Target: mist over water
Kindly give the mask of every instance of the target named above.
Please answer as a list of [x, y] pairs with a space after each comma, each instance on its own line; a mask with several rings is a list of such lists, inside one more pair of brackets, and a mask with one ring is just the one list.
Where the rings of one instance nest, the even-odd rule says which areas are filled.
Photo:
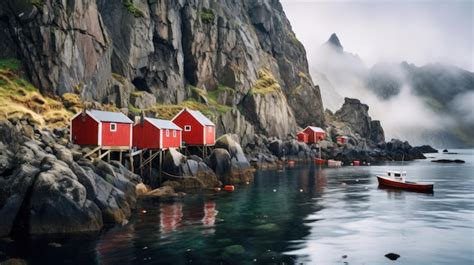
[[[393, 2], [354, 1], [330, 3], [326, 1], [299, 1], [283, 0], [283, 6], [297, 36], [302, 42], [307, 50], [310, 69], [314, 82], [320, 86], [324, 107], [336, 112], [342, 105], [344, 97], [357, 98], [369, 106], [369, 114], [373, 119], [380, 120], [386, 135], [386, 139], [397, 138], [408, 141], [413, 145], [427, 144], [442, 147], [473, 145], [474, 140], [469, 131], [474, 129], [474, 85], [471, 77], [466, 81], [464, 70], [448, 65], [454, 65], [472, 71], [473, 67], [473, 3], [468, 1], [442, 2], [425, 1], [421, 3]], [[335, 48], [326, 42], [333, 31], [339, 36], [342, 47]], [[377, 86], [384, 88], [383, 92], [370, 86], [374, 78]], [[429, 80], [439, 72], [438, 80]], [[449, 79], [457, 79], [456, 84], [450, 81], [442, 82]]]

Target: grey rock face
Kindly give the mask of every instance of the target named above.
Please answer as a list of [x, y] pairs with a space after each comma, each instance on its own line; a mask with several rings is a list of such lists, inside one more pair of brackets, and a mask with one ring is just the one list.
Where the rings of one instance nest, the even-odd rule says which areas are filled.
[[[303, 127], [309, 124], [324, 125], [323, 109], [319, 88], [313, 84], [310, 76], [304, 48], [295, 36], [279, 2], [270, 0], [235, 1], [231, 0], [219, 1], [192, 0], [188, 1], [133, 1], [134, 11], [126, 8], [120, 0], [82, 0], [67, 4], [50, 0], [35, 6], [25, 0], [17, 1], [10, 0], [1, 2], [2, 25], [9, 29], [0, 33], [6, 35], [3, 41], [18, 50], [19, 58], [27, 68], [27, 75], [43, 92], [60, 95], [66, 92], [79, 92], [84, 98], [112, 104], [125, 109], [130, 103], [140, 108], [146, 108], [155, 102], [177, 104], [191, 96], [189, 85], [205, 89], [212, 92], [223, 86], [230, 88], [232, 92], [225, 91], [216, 96], [219, 104], [242, 107], [244, 98], [251, 99], [250, 108], [240, 120], [242, 125], [246, 120], [255, 127], [256, 132], [274, 136], [281, 136], [294, 131], [296, 124]], [[248, 95], [258, 78], [258, 71], [267, 67], [281, 86], [282, 93], [277, 95], [252, 96]], [[133, 90], [150, 93], [144, 98], [130, 98]], [[239, 133], [251, 131], [250, 126], [244, 125]], [[224, 126], [226, 130], [237, 125], [231, 123]], [[221, 121], [230, 121], [228, 116]], [[232, 115], [237, 116], [237, 108]]]
[[239, 137], [241, 146], [245, 146], [251, 142], [255, 132], [254, 126], [247, 120], [246, 120], [245, 116], [241, 114], [239, 110], [233, 109], [220, 116], [220, 120], [217, 124], [217, 132], [216, 130], [217, 135], [221, 135], [231, 133], [235, 134]]
[[137, 94], [132, 94], [132, 96], [130, 98], [130, 103], [135, 107], [139, 109], [145, 109], [150, 107], [156, 104], [156, 99], [154, 95], [150, 93], [146, 92], [141, 92]]
[[15, 43], [21, 59], [28, 72], [29, 77], [35, 86], [39, 87], [42, 92], [59, 95], [67, 92], [80, 91], [83, 97], [99, 100], [107, 95], [107, 82], [110, 77], [110, 55], [112, 51], [108, 37], [97, 9], [95, 0], [80, 0], [69, 3], [53, 1], [45, 1], [35, 7], [26, 0], [17, 1], [9, 0], [1, 2], [0, 7], [4, 12], [11, 38]]
[[371, 121], [370, 128], [371, 126], [370, 136], [370, 140], [377, 144], [378, 143], [385, 142], [385, 138], [384, 131], [381, 125], [380, 121], [379, 121], [373, 120], [375, 121]]
[[263, 94], [257, 93], [247, 95], [243, 101], [244, 111], [245, 114], [255, 127], [256, 133], [275, 136], [281, 138], [286, 137], [287, 134], [297, 131], [297, 127], [295, 117], [287, 102], [285, 95], [280, 91]]
[[277, 64], [277, 68], [276, 75], [287, 98], [288, 102], [294, 113], [299, 126], [304, 127], [309, 124], [324, 125], [323, 107], [319, 88], [313, 84], [308, 71], [308, 66], [305, 49], [295, 36], [288, 21], [281, 5], [278, 1], [253, 0], [249, 2], [247, 8], [251, 21], [255, 28], [260, 45], [265, 52], [271, 54]]
[[341, 109], [336, 112], [335, 115], [338, 119], [345, 123], [349, 124], [355, 131], [357, 133], [361, 136], [365, 138], [370, 138], [371, 130], [371, 119], [369, 115], [368, 116], [368, 111], [369, 107], [365, 104], [361, 103], [358, 99], [345, 98], [345, 101]]

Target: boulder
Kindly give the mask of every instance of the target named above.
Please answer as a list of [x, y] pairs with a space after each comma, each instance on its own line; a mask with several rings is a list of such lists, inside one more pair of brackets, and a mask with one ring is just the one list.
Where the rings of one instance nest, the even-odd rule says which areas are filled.
[[27, 195], [29, 189], [33, 183], [35, 177], [40, 171], [37, 167], [27, 163], [25, 163], [18, 166], [11, 175], [0, 175], [0, 217], [0, 237], [4, 237], [10, 235], [15, 224], [15, 219], [20, 211], [20, 208]]
[[230, 175], [232, 166], [231, 165], [231, 157], [229, 153], [226, 149], [220, 148], [215, 148], [212, 152], [210, 156], [209, 163], [210, 168], [212, 169], [221, 180], [225, 177]]
[[137, 196], [140, 196], [144, 195], [150, 191], [150, 187], [142, 183], [140, 183], [135, 186]]
[[212, 168], [224, 183], [229, 184], [245, 183], [253, 180], [253, 171], [241, 147], [235, 139], [235, 135], [226, 134], [216, 139], [215, 148], [212, 153], [210, 159], [210, 164]]
[[157, 189], [152, 190], [146, 193], [145, 196], [160, 197], [174, 197], [178, 196], [173, 187], [165, 185]]
[[55, 234], [97, 231], [101, 229], [103, 224], [101, 211], [94, 203], [86, 198], [86, 191], [83, 185], [78, 182], [77, 178], [65, 163], [55, 158], [45, 157], [41, 163], [41, 168], [42, 172], [37, 176], [32, 188], [31, 199], [31, 207], [29, 219], [29, 234]]
[[422, 153], [438, 153], [438, 150], [434, 148], [429, 145], [421, 145], [423, 146], [418, 146], [414, 147], [414, 149], [421, 152]]
[[174, 149], [169, 149], [164, 158], [163, 165], [164, 179], [175, 182], [177, 185], [173, 186], [176, 190], [183, 191], [190, 189], [207, 189], [217, 187], [221, 185], [215, 173], [210, 169], [206, 163], [199, 161], [189, 159]]
[[465, 161], [463, 160], [457, 159], [453, 160], [449, 159], [440, 159], [436, 160], [431, 160], [431, 162], [440, 163], [465, 163]]
[[136, 108], [144, 110], [156, 104], [156, 96], [150, 93], [144, 91], [141, 91], [137, 92], [133, 92], [131, 93], [130, 102]]
[[286, 155], [286, 150], [284, 149], [284, 145], [282, 140], [277, 139], [272, 141], [268, 144], [268, 149], [273, 155], [278, 157], [280, 158]]

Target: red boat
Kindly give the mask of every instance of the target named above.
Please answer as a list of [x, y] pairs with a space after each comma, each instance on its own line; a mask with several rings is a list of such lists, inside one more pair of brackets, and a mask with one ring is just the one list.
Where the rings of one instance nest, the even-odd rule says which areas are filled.
[[406, 171], [388, 171], [386, 176], [377, 176], [378, 181], [380, 186], [393, 188], [400, 189], [423, 192], [432, 192], [434, 185], [431, 183], [420, 183], [408, 181], [405, 180], [406, 175]]
[[320, 158], [316, 158], [315, 160], [314, 158], [314, 162], [318, 165], [324, 165], [325, 164], [325, 160]]

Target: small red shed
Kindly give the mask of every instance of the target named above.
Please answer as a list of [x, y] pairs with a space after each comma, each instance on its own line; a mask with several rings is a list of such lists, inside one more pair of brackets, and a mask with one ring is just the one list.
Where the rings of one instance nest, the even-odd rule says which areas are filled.
[[138, 123], [133, 126], [133, 146], [142, 149], [146, 148], [149, 149], [159, 149], [178, 148], [181, 146], [182, 136], [182, 129], [172, 122], [168, 120], [149, 118], [144, 117], [142, 121]]
[[348, 138], [347, 136], [337, 136], [336, 138], [336, 142], [339, 144], [345, 144], [347, 142]]
[[111, 112], [95, 110], [91, 110], [89, 111], [84, 111], [77, 114], [71, 119], [70, 132], [71, 142], [80, 145], [92, 145], [106, 147], [125, 147], [130, 148], [132, 145], [132, 120], [122, 113], [118, 112]]
[[297, 140], [300, 142], [308, 143], [308, 134], [307, 134], [303, 132], [299, 132], [298, 134], [297, 132]]
[[308, 134], [308, 143], [316, 143], [321, 140], [325, 138], [326, 134], [324, 130], [319, 127], [309, 126], [302, 131], [307, 134]]
[[206, 117], [201, 112], [184, 108], [172, 119], [172, 122], [179, 126], [182, 130], [182, 140], [188, 145], [195, 145], [206, 146], [215, 144], [215, 124]]

